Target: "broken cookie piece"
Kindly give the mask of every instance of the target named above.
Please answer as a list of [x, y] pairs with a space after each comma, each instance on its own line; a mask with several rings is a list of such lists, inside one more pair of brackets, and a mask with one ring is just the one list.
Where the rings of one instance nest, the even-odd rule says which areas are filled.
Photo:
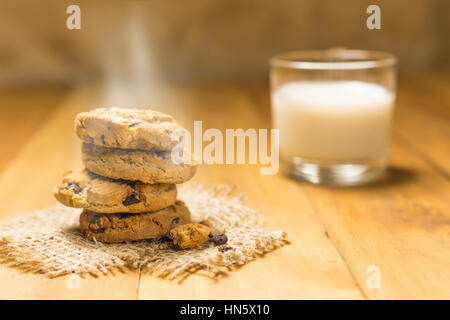
[[208, 238], [211, 232], [210, 228], [204, 225], [195, 223], [191, 223], [178, 226], [174, 228], [169, 231], [168, 236], [173, 242], [177, 246], [182, 249], [191, 248], [199, 246], [203, 244]]

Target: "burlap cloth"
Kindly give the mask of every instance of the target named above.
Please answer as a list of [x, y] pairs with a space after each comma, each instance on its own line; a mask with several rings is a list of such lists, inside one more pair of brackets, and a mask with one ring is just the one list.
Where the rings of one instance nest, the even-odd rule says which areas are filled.
[[0, 262], [30, 272], [41, 273], [53, 277], [75, 272], [82, 275], [89, 274], [96, 276], [110, 273], [127, 268], [140, 270], [162, 278], [181, 280], [191, 274], [198, 272], [215, 277], [250, 261], [287, 243], [285, 233], [280, 231], [271, 231], [264, 228], [262, 217], [251, 208], [244, 206], [240, 196], [230, 197], [232, 188], [224, 185], [209, 186], [188, 184], [179, 187], [179, 198], [187, 204], [191, 211], [194, 223], [208, 218], [212, 226], [218, 229], [225, 229], [229, 240], [225, 246], [215, 246], [209, 242], [197, 248], [186, 250], [179, 250], [162, 241], [139, 241], [130, 243], [110, 244], [89, 241], [83, 238], [78, 229], [80, 209], [69, 208], [59, 205], [45, 209], [28, 212], [0, 226]]

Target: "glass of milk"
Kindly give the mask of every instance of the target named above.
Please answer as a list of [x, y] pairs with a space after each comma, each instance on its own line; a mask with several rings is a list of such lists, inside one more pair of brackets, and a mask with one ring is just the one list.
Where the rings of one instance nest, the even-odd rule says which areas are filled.
[[319, 184], [336, 185], [358, 185], [372, 181], [382, 176], [388, 163], [391, 125], [396, 89], [396, 59], [393, 55], [381, 52], [334, 48], [326, 50], [314, 50], [290, 52], [278, 55], [271, 59], [271, 94], [273, 127], [279, 129], [281, 159], [286, 164], [290, 175], [301, 180]]

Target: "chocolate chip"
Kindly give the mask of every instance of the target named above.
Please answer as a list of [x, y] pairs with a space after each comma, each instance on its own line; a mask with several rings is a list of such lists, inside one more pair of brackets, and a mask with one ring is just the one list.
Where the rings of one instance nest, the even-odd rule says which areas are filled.
[[140, 122], [133, 122], [129, 124], [128, 128], [131, 128], [140, 124]]
[[101, 135], [101, 139], [104, 146], [106, 144], [105, 140], [105, 136], [103, 135]]
[[82, 191], [81, 187], [77, 184], [72, 182], [68, 182], [67, 185], [67, 189], [68, 189], [72, 188], [74, 193], [77, 194], [81, 193]]
[[130, 186], [131, 188], [135, 188], [135, 187], [137, 183], [137, 181], [130, 181], [120, 180]]
[[165, 159], [168, 153], [166, 152], [168, 151], [158, 150], [154, 149], [155, 154], [159, 157]]
[[169, 242], [171, 242], [173, 239], [173, 237], [171, 233], [169, 232], [171, 231], [167, 231], [163, 236], [161, 239], [164, 241]]
[[180, 220], [180, 219], [181, 218], [177, 217], [172, 220], [172, 224], [178, 224]]
[[92, 228], [90, 224], [89, 226], [89, 230], [93, 233], [97, 233], [96, 234], [100, 233], [104, 233], [105, 232], [105, 228]]
[[232, 250], [233, 248], [229, 246], [222, 246], [218, 248], [219, 251], [223, 253], [227, 251]]
[[122, 203], [124, 204], [122, 205], [128, 206], [133, 204], [138, 203], [141, 201], [137, 196], [136, 192], [134, 192], [125, 198], [125, 199]]
[[226, 235], [224, 234], [217, 234], [213, 236], [212, 241], [217, 245], [221, 245], [226, 243], [228, 239]]
[[102, 233], [106, 230], [105, 229], [101, 224], [101, 217], [98, 215], [94, 215], [91, 219], [91, 220], [89, 224], [89, 230], [93, 233]]

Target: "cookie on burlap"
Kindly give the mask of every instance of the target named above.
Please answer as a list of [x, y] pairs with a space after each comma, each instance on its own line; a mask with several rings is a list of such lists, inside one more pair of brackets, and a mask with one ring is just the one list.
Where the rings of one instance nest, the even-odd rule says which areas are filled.
[[178, 124], [172, 116], [159, 112], [148, 109], [99, 108], [88, 112], [79, 113], [75, 120], [75, 130], [80, 139], [86, 142], [108, 147], [127, 149], [137, 149], [150, 150], [154, 148], [161, 150], [170, 150], [180, 142], [180, 137], [184, 129]]
[[171, 160], [171, 151], [145, 150], [137, 150], [109, 148], [98, 146], [94, 144], [83, 143], [82, 150], [82, 159], [85, 166], [88, 170], [99, 175], [115, 179], [120, 179], [138, 181], [146, 183], [165, 183], [176, 184], [185, 182], [191, 179], [194, 175], [196, 171], [195, 165], [182, 163], [177, 164]]
[[121, 213], [109, 214], [96, 213], [84, 210], [80, 216], [80, 229], [84, 236], [91, 240], [95, 238], [96, 240], [104, 242], [119, 242], [149, 239], [159, 239], [167, 232], [178, 225], [184, 224], [190, 222], [190, 211], [182, 201], [177, 200], [174, 204], [166, 208], [153, 212], [134, 214]]
[[120, 180], [114, 180], [93, 174], [87, 170], [74, 170], [66, 173], [62, 178], [62, 182], [55, 187], [54, 194], [57, 200], [66, 206], [78, 208], [84, 208], [90, 211], [106, 213], [115, 213], [119, 212], [130, 213], [137, 213], [155, 211], [167, 207], [175, 202], [177, 194], [177, 190], [175, 184], [145, 184], [140, 182]]
[[201, 245], [210, 237], [211, 233], [211, 229], [207, 226], [201, 224], [195, 223], [191, 223], [178, 226], [170, 230], [167, 236], [172, 240], [175, 245], [182, 249], [193, 248]]

